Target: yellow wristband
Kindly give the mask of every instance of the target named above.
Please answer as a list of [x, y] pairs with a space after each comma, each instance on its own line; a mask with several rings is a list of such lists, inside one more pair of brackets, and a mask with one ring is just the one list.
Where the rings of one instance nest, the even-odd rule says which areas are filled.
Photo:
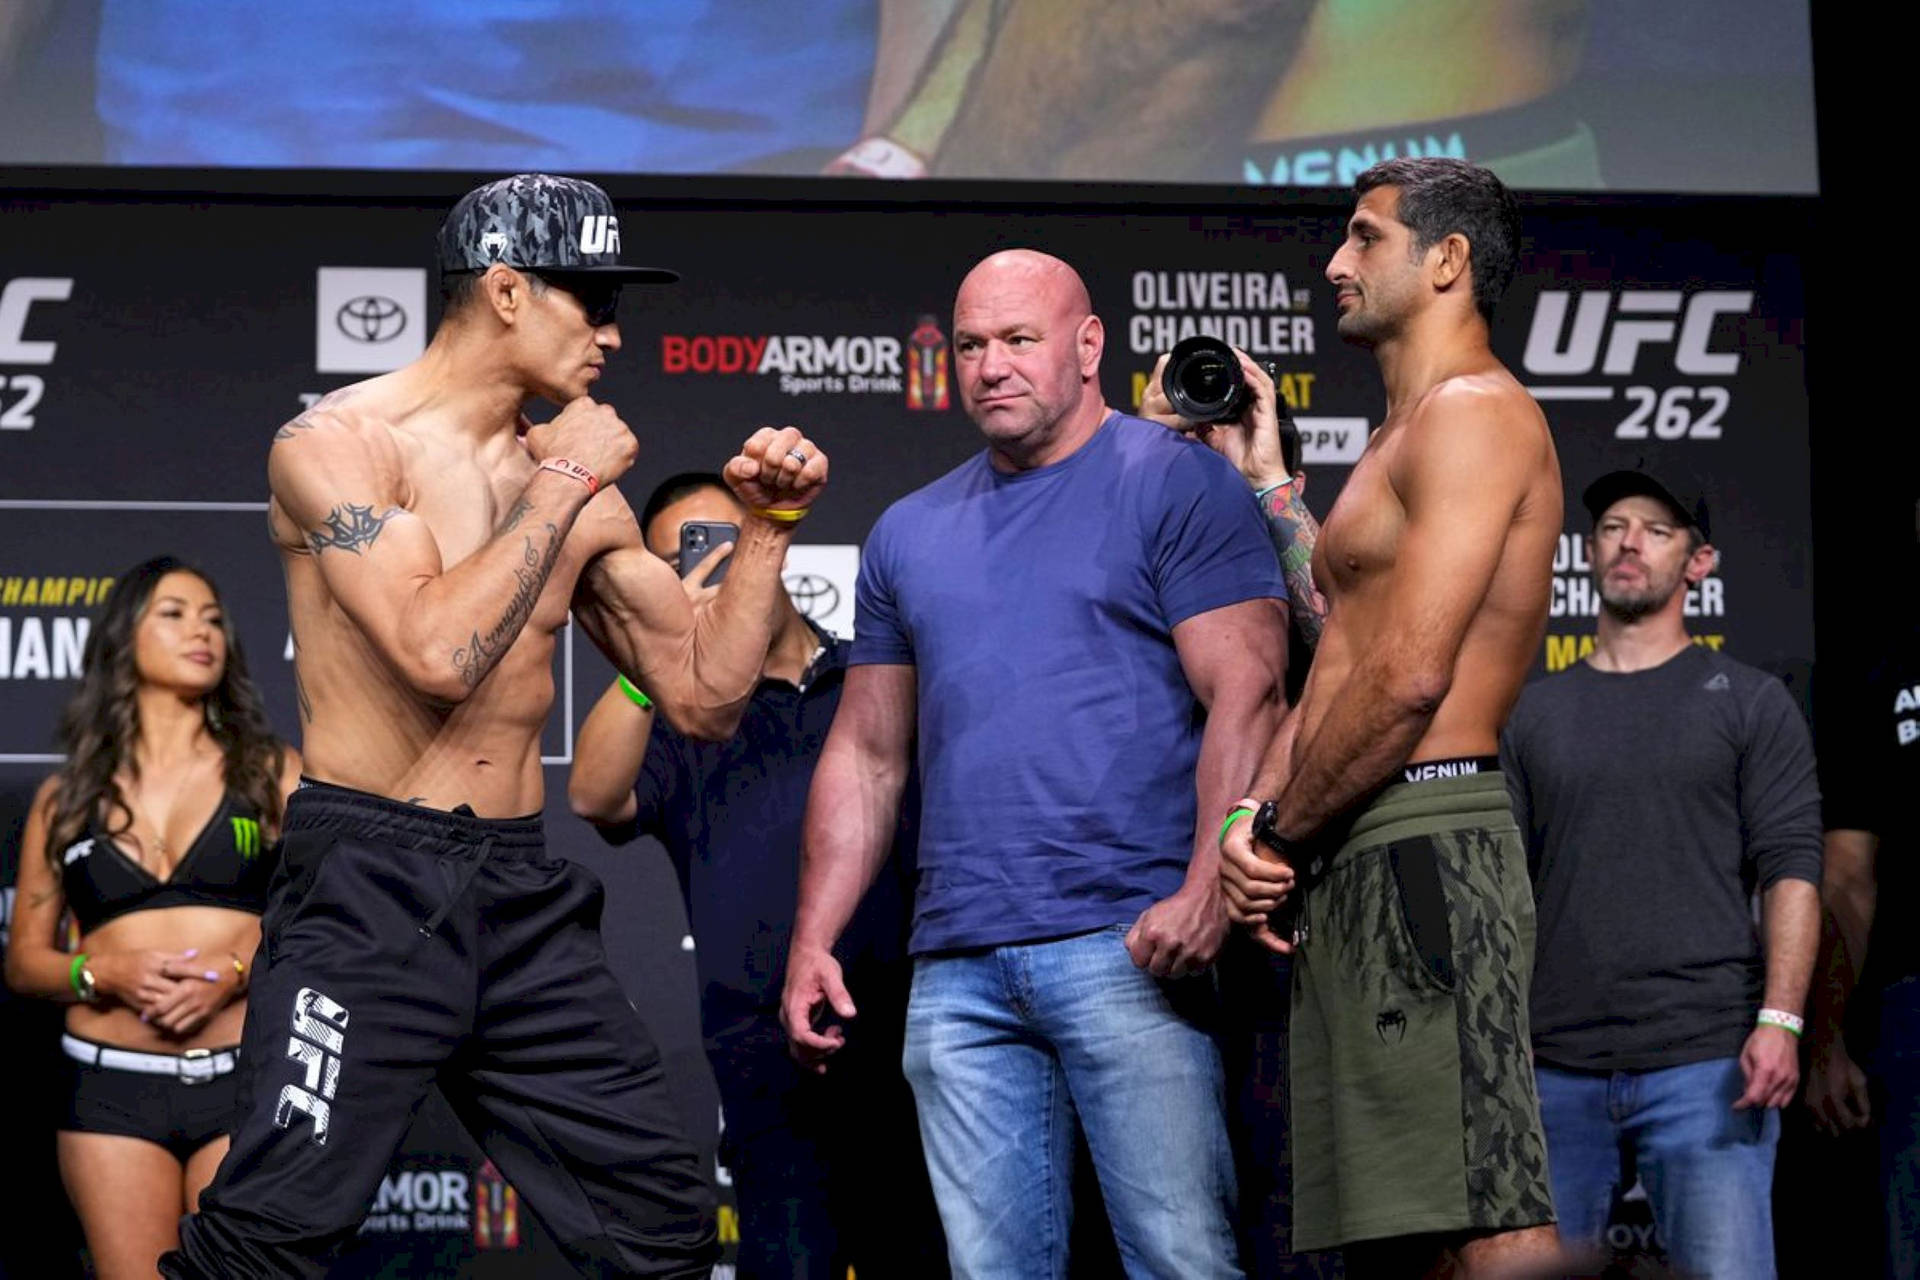
[[783, 509], [779, 508], [749, 507], [750, 513], [761, 518], [780, 523], [794, 524], [805, 518], [809, 509], [802, 508]]
[[632, 683], [624, 674], [617, 674], [617, 684], [624, 694], [637, 706], [643, 709], [651, 709], [654, 704], [645, 692]]

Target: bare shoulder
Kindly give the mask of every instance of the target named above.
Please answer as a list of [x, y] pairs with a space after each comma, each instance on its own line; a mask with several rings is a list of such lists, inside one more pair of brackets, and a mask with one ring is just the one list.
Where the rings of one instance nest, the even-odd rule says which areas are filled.
[[303, 458], [347, 452], [363, 454], [376, 463], [389, 453], [398, 462], [399, 441], [388, 416], [379, 411], [377, 395], [370, 394], [372, 383], [358, 383], [332, 391], [275, 431], [269, 460], [294, 457]]
[[1394, 465], [1396, 488], [1418, 488], [1425, 482], [1469, 481], [1483, 486], [1504, 479], [1523, 488], [1530, 479], [1550, 471], [1557, 475], [1550, 429], [1537, 402], [1503, 367], [1454, 377], [1437, 384], [1410, 410]]
[[274, 505], [305, 528], [312, 516], [343, 501], [366, 506], [376, 512], [411, 505], [407, 482], [406, 441], [381, 408], [381, 397], [373, 392], [377, 380], [342, 388], [326, 396], [276, 431], [268, 456], [269, 484]]
[[52, 810], [60, 791], [62, 774], [56, 772], [43, 779], [36, 789], [29, 808], [29, 813], [38, 816], [44, 820], [50, 818]]

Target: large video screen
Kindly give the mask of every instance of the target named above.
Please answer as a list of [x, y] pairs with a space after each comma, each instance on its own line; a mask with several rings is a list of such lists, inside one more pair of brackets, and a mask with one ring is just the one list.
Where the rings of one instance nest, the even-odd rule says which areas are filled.
[[1450, 154], [1486, 163], [1523, 189], [1810, 193], [1817, 189], [1808, 0], [444, 0], [5, 0], [0, 14], [0, 164], [767, 174], [1341, 186], [1376, 158]]

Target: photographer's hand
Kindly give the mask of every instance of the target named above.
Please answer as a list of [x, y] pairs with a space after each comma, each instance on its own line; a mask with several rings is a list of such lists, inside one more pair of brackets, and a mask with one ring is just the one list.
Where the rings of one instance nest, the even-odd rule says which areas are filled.
[[1166, 394], [1162, 380], [1170, 352], [1160, 355], [1142, 399], [1139, 415], [1183, 434], [1192, 435], [1232, 463], [1256, 492], [1286, 484], [1291, 479], [1285, 461], [1274, 381], [1263, 368], [1237, 347], [1233, 349], [1250, 395], [1248, 406], [1236, 422], [1201, 424], [1178, 416]]

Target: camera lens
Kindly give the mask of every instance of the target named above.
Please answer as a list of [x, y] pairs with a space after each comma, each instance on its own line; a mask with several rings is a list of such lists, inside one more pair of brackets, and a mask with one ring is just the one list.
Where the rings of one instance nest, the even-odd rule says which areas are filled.
[[693, 549], [704, 548], [707, 544], [707, 533], [704, 528], [694, 527], [687, 530], [687, 539], [689, 547]]
[[1163, 374], [1163, 389], [1176, 413], [1189, 421], [1205, 423], [1232, 420], [1243, 412], [1249, 398], [1237, 357], [1231, 348], [1219, 339], [1197, 334], [1173, 347]]

